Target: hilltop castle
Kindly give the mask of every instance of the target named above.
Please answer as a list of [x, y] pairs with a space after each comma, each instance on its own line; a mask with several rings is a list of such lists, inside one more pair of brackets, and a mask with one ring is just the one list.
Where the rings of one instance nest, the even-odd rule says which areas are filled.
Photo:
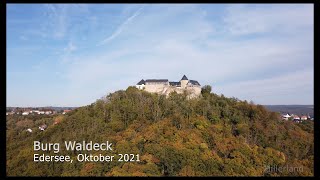
[[170, 93], [175, 91], [179, 94], [184, 93], [182, 92], [187, 92], [189, 98], [198, 97], [201, 93], [201, 86], [198, 81], [192, 80], [188, 80], [188, 78], [184, 75], [180, 81], [178, 82], [169, 82], [168, 79], [151, 79], [143, 80], [143, 79], [136, 84], [136, 88], [141, 89], [142, 89], [148, 92], [162, 94], [168, 96]]

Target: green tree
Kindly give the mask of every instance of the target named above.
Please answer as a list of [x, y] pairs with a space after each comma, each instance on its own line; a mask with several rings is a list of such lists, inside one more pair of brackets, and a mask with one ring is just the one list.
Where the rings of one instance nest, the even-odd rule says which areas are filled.
[[201, 88], [201, 93], [203, 96], [208, 95], [211, 93], [212, 87], [210, 85], [206, 85]]

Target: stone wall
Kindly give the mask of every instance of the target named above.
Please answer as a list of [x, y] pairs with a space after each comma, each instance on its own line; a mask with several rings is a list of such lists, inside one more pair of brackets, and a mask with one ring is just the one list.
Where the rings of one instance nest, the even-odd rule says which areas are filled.
[[200, 96], [201, 94], [201, 87], [197, 87], [193, 86], [195, 87], [186, 87], [188, 95], [188, 98], [195, 98]]
[[183, 92], [186, 91], [188, 96], [186, 97], [191, 98], [195, 98], [200, 96], [201, 94], [201, 88], [200, 86], [196, 86], [190, 87], [192, 86], [187, 86], [186, 88], [178, 87], [167, 85], [162, 84], [150, 85], [147, 84], [145, 87], [145, 90], [148, 92], [162, 94], [168, 96], [170, 93], [175, 91], [176, 92], [179, 94], [185, 93]]
[[151, 85], [147, 84], [145, 85], [145, 89], [147, 92], [156, 93], [162, 93], [163, 89], [167, 86], [169, 85], [161, 84], [153, 84]]

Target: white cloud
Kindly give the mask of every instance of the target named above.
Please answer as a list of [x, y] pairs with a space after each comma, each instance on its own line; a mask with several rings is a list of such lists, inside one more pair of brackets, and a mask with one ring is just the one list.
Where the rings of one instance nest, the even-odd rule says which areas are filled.
[[[130, 26], [130, 30], [120, 33], [125, 24], [139, 14], [139, 10], [124, 22], [114, 34], [105, 40], [110, 40], [117, 36], [126, 36], [126, 41], [122, 42], [116, 51], [109, 47], [107, 51], [84, 57], [76, 57], [73, 62], [66, 70], [66, 78], [76, 87], [96, 86], [96, 89], [101, 89], [100, 94], [104, 88], [108, 91], [124, 88], [135, 83], [142, 78], [167, 78], [171, 80], [179, 80], [184, 73], [191, 79], [199, 80], [202, 85], [207, 84], [213, 85], [217, 91], [230, 96], [238, 96], [242, 98], [264, 103], [268, 103], [263, 96], [268, 96], [271, 102], [278, 102], [271, 96], [302, 92], [301, 87], [312, 85], [311, 70], [305, 72], [287, 75], [281, 75], [269, 79], [251, 80], [249, 77], [259, 72], [272, 73], [273, 69], [282, 71], [280, 67], [289, 72], [288, 68], [298, 69], [305, 64], [312, 65], [312, 53], [313, 53], [310, 34], [303, 37], [288, 35], [281, 38], [273, 38], [267, 37], [235, 40], [227, 35], [219, 39], [209, 38], [219, 34], [215, 30], [216, 23], [204, 18], [202, 9], [192, 6], [188, 9], [162, 6], [158, 7], [153, 6], [144, 11], [144, 16], [140, 16]], [[254, 11], [247, 14], [256, 16], [266, 20], [260, 29], [249, 28], [253, 32], [267, 32], [272, 34], [272, 20], [264, 16], [265, 11]], [[232, 84], [216, 87], [215, 82], [225, 82], [239, 78]], [[291, 14], [286, 11], [282, 12], [277, 9], [272, 18]], [[281, 20], [283, 28], [292, 27], [292, 19], [288, 22]], [[299, 86], [286, 82], [286, 78], [290, 81], [298, 81]], [[245, 17], [242, 10], [239, 15], [240, 19]], [[175, 18], [185, 16], [175, 23]], [[250, 33], [242, 29], [240, 34]], [[295, 22], [297, 27], [305, 26]], [[240, 78], [245, 75], [246, 81]], [[228, 24], [224, 29], [230, 29]], [[166, 22], [171, 24], [165, 27]], [[306, 27], [310, 25], [305, 22]], [[306, 99], [310, 100], [311, 95]], [[253, 23], [258, 20], [249, 23]]]
[[82, 15], [89, 14], [90, 12], [87, 5], [83, 4], [44, 4], [44, 17], [48, 20], [41, 24], [41, 27], [38, 31], [42, 32], [40, 33], [45, 33], [45, 37], [52, 37], [56, 39], [62, 39], [72, 35], [73, 34], [68, 34], [72, 31], [75, 31], [75, 29], [79, 28], [78, 24], [72, 22], [72, 18]]
[[313, 25], [313, 8], [311, 4], [299, 5], [260, 5], [255, 6], [254, 8], [249, 8], [245, 5], [230, 5], [224, 18], [224, 21], [226, 24], [228, 32], [235, 35], [243, 35], [255, 33], [280, 32], [288, 33], [296, 31], [307, 26], [312, 27]]
[[[67, 46], [61, 48], [63, 54], [59, 53], [61, 66], [59, 77], [63, 78], [65, 83], [64, 93], [60, 98], [61, 103], [70, 98], [70, 104], [85, 105], [110, 92], [133, 85], [143, 78], [167, 78], [173, 81], [178, 81], [185, 73], [189, 79], [198, 80], [202, 85], [209, 84], [213, 86], [213, 91], [263, 104], [308, 103], [313, 99], [313, 81], [312, 77], [313, 57], [313, 19], [312, 15], [313, 10], [310, 5], [282, 6], [270, 5], [253, 7], [230, 5], [227, 11], [222, 11], [224, 19], [219, 19], [213, 10], [190, 4], [178, 5], [153, 4], [147, 7], [136, 7], [127, 9], [123, 12], [128, 18], [122, 22], [110, 36], [101, 41], [99, 45], [104, 45], [112, 40], [116, 43], [110, 43], [105, 46], [96, 46], [97, 39], [101, 38], [105, 27], [111, 27], [118, 19], [114, 16], [107, 21], [104, 17], [89, 11], [83, 10], [89, 17], [86, 26], [94, 24], [99, 35], [88, 33], [86, 43], [81, 44], [83, 40], [83, 33], [77, 29], [86, 28], [79, 25], [68, 29], [70, 21], [67, 15], [53, 6], [47, 7], [52, 17], [57, 17], [56, 21], [50, 22], [62, 27], [56, 29], [62, 37], [67, 37]], [[77, 10], [67, 12], [76, 15]]]

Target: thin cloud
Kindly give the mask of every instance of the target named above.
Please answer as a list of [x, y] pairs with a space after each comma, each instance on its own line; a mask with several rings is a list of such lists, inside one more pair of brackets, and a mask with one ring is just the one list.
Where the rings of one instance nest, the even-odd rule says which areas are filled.
[[76, 6], [70, 5], [60, 4], [56, 5], [50, 4], [45, 4], [44, 7], [44, 16], [47, 20], [41, 26], [40, 31], [46, 33], [45, 37], [58, 39], [62, 39], [67, 36], [69, 25], [70, 27], [70, 20], [69, 18], [70, 14], [69, 12], [73, 9], [71, 8], [76, 8]]
[[73, 44], [74, 43], [70, 41], [67, 47], [64, 48], [64, 52], [68, 54], [76, 50], [78, 48]]
[[146, 6], [142, 6], [144, 7], [139, 8], [135, 13], [124, 21], [111, 36], [108, 37], [96, 45], [99, 46], [103, 45], [117, 37], [123, 30], [126, 25], [132, 21], [135, 17], [139, 15], [144, 8]]

